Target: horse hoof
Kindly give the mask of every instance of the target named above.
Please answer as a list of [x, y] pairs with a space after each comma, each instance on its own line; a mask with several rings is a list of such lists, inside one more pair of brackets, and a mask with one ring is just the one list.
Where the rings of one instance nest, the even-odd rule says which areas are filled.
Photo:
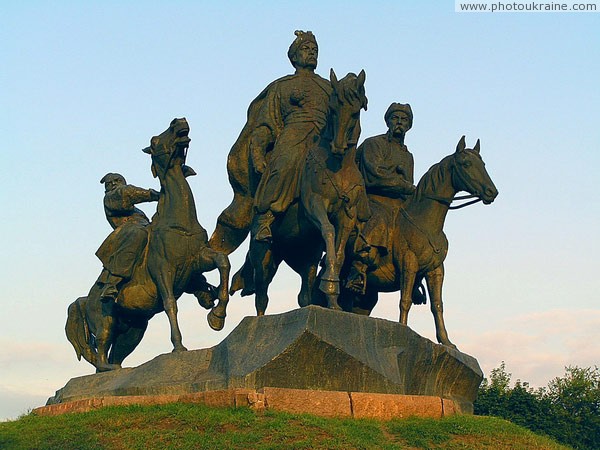
[[443, 346], [451, 348], [455, 350], [458, 350], [457, 346], [447, 339], [438, 339], [439, 344], [443, 345]]
[[172, 351], [172, 353], [174, 353], [183, 352], [188, 350], [185, 346], [181, 345], [180, 346], [176, 346]]
[[101, 364], [96, 366], [96, 371], [97, 373], [110, 371], [120, 369], [122, 368], [120, 364], [110, 364], [106, 363], [108, 364]]
[[323, 292], [324, 294], [329, 295], [337, 295], [340, 293], [339, 284], [339, 280], [333, 281], [335, 280], [330, 280], [322, 279], [319, 284], [319, 290]]
[[330, 300], [328, 303], [328, 308], [332, 310], [341, 311], [342, 311], [342, 309], [338, 302], [333, 300]]
[[214, 309], [208, 313], [207, 320], [209, 325], [213, 330], [218, 331], [222, 330], [224, 326], [225, 322], [225, 316], [222, 317], [218, 316], [214, 313]]
[[201, 306], [206, 309], [210, 309], [214, 307], [215, 305], [215, 299], [212, 293], [213, 292], [205, 291], [198, 291], [193, 294], [195, 295], [200, 306]]

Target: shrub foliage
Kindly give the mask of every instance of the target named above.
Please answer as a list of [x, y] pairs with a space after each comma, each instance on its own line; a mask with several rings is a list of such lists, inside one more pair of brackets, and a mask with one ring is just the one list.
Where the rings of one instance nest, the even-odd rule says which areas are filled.
[[598, 367], [581, 368], [576, 366], [566, 367], [564, 376], [555, 378], [546, 387], [534, 389], [526, 382], [519, 380], [511, 387], [511, 374], [506, 371], [506, 363], [502, 362], [499, 367], [491, 371], [489, 379], [485, 379], [480, 388], [474, 406], [476, 415], [491, 415], [503, 418], [536, 432], [545, 434], [561, 442], [579, 449], [600, 449], [600, 372]]

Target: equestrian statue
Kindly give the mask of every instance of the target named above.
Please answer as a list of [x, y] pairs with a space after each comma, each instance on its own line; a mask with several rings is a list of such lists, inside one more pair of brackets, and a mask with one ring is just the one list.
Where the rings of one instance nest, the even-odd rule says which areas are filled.
[[[177, 318], [177, 299], [184, 293], [194, 293], [202, 307], [210, 310], [208, 317], [209, 325], [216, 330], [223, 328], [228, 299], [230, 264], [226, 255], [210, 248], [206, 231], [198, 222], [193, 195], [186, 177], [196, 174], [185, 162], [190, 141], [188, 122], [184, 119], [174, 119], [167, 130], [151, 139], [151, 146], [143, 150], [152, 157], [152, 174], [160, 179], [161, 191], [145, 190], [127, 184], [120, 174], [108, 174], [101, 180], [106, 186], [105, 205], [106, 214], [114, 230], [102, 245], [97, 254], [103, 263], [104, 269], [86, 297], [80, 297], [69, 306], [65, 331], [80, 360], [81, 355], [100, 372], [120, 368], [123, 361], [136, 347], [142, 339], [150, 319], [157, 313], [165, 311], [169, 319], [173, 352], [185, 351]], [[133, 206], [137, 202], [158, 200], [157, 211], [150, 223], [143, 212]], [[207, 283], [202, 273], [216, 269], [220, 272], [220, 284], [216, 289]]]
[[[174, 352], [186, 351], [178, 322], [177, 299], [187, 292], [195, 295], [200, 305], [208, 310], [208, 325], [218, 331], [224, 327], [229, 296], [240, 290], [242, 296], [255, 295], [256, 315], [265, 315], [269, 301], [268, 288], [282, 261], [301, 276], [298, 306], [315, 305], [369, 315], [377, 303], [379, 293], [400, 291], [400, 322], [406, 326], [411, 305], [430, 302], [438, 343], [455, 348], [448, 336], [443, 317], [442, 288], [448, 243], [443, 227], [448, 211], [479, 201], [492, 204], [498, 193], [481, 157], [479, 139], [472, 149], [467, 148], [464, 135], [453, 153], [432, 166], [414, 186], [414, 159], [404, 142], [414, 116], [410, 104], [392, 103], [384, 114], [387, 132], [358, 143], [361, 132], [360, 112], [367, 109], [364, 71], [338, 79], [332, 68], [328, 80], [316, 74], [319, 47], [312, 31], [297, 31], [287, 54], [295, 72], [271, 82], [249, 105], [246, 124], [229, 152], [226, 165], [234, 199], [220, 214], [211, 238], [198, 221], [194, 199], [186, 178], [196, 173], [185, 164], [190, 141], [187, 119], [176, 119], [143, 150], [152, 157], [151, 174], [160, 181], [160, 192], [131, 185], [118, 172], [104, 175], [104, 213], [113, 230], [96, 252], [104, 267], [88, 294], [69, 305], [65, 330], [79, 360], [82, 356], [100, 372], [118, 369], [142, 340], [150, 319], [159, 312], [166, 311]], [[244, 264], [229, 283], [230, 265], [228, 258], [250, 234], [250, 243]], [[136, 204], [157, 201], [157, 210], [151, 221]], [[211, 287], [203, 274], [218, 268], [220, 285]], [[454, 207], [454, 200], [475, 199]], [[463, 190], [469, 195], [456, 196]]]
[[[444, 262], [448, 249], [448, 241], [442, 229], [448, 210], [463, 207], [478, 201], [488, 204], [493, 202], [498, 192], [486, 169], [480, 154], [480, 144], [479, 139], [473, 149], [466, 148], [464, 135], [456, 146], [456, 151], [431, 167], [420, 180], [413, 195], [408, 198], [402, 207], [387, 211], [393, 216], [386, 229], [367, 225], [363, 228], [365, 242], [386, 242], [386, 247], [375, 245], [368, 247], [369, 260], [364, 289], [359, 283], [359, 288], [348, 283], [341, 295], [340, 302], [346, 310], [369, 315], [378, 301], [378, 293], [400, 291], [400, 322], [407, 326], [409, 310], [412, 304], [425, 303], [424, 293], [415, 288], [425, 278], [436, 329], [438, 343], [455, 348], [454, 344], [449, 340], [443, 317], [442, 288], [444, 276]], [[451, 206], [453, 200], [477, 199], [458, 206]], [[352, 272], [351, 264], [347, 264], [342, 273], [346, 275]], [[470, 195], [457, 197], [458, 191], [466, 191]], [[371, 205], [373, 194], [368, 194]], [[360, 254], [354, 257], [365, 260]]]
[[351, 73], [339, 81], [331, 69], [330, 80], [332, 90], [329, 100], [327, 119], [324, 131], [315, 145], [307, 148], [302, 160], [304, 164], [298, 176], [299, 198], [293, 200], [285, 213], [277, 215], [271, 226], [271, 238], [267, 242], [254, 236], [260, 232], [260, 226], [253, 226], [249, 252], [244, 266], [233, 278], [231, 292], [242, 289], [242, 295], [255, 294], [255, 303], [258, 316], [264, 314], [268, 303], [268, 287], [274, 276], [280, 263], [284, 261], [301, 276], [302, 282], [298, 300], [300, 307], [316, 303], [315, 286], [319, 264], [325, 251], [324, 270], [320, 277], [319, 288], [326, 297], [326, 306], [335, 309], [341, 309], [337, 302], [339, 291], [339, 276], [344, 261], [346, 244], [351, 233], [370, 216], [364, 183], [355, 161], [356, 145], [360, 132], [360, 110], [368, 107], [364, 88], [365, 74], [363, 70], [358, 76]]

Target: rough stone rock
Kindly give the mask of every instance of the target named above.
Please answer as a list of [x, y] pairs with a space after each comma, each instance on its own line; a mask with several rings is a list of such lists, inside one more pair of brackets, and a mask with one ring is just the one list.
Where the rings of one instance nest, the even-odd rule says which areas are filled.
[[48, 400], [47, 405], [95, 397], [129, 395], [177, 395], [238, 388], [259, 389], [266, 387], [313, 390], [432, 396], [453, 400], [460, 412], [472, 412], [472, 405], [483, 375], [478, 363], [473, 357], [423, 338], [406, 326], [390, 321], [311, 306], [281, 314], [256, 317], [247, 317], [219, 344], [213, 348], [161, 355], [140, 366], [75, 378]]

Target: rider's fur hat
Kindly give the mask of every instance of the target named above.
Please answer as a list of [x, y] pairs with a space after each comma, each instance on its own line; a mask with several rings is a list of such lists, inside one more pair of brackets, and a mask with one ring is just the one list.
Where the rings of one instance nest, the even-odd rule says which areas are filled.
[[107, 173], [100, 181], [100, 183], [105, 183], [118, 180], [122, 182], [123, 184], [127, 184], [125, 179], [121, 174], [115, 173]]
[[411, 104], [392, 103], [389, 107], [385, 113], [384, 117], [386, 124], [389, 118], [393, 112], [399, 111], [405, 113], [409, 117], [411, 128], [412, 126], [413, 118], [413, 114], [410, 105]]
[[288, 53], [288, 57], [293, 65], [294, 61], [295, 55], [301, 44], [305, 42], [312, 42], [318, 46], [316, 39], [311, 30], [306, 32], [299, 30], [295, 30], [296, 39], [292, 43], [289, 48]]

